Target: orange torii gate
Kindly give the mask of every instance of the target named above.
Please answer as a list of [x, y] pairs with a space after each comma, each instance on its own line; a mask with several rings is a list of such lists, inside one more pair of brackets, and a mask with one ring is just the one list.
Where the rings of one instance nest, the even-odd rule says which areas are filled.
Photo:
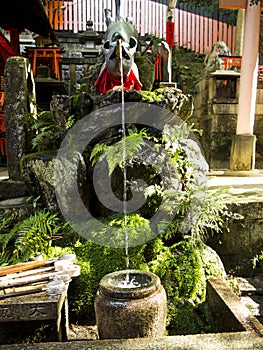
[[232, 142], [230, 162], [230, 171], [239, 173], [241, 175], [253, 175], [258, 173], [255, 169], [255, 160], [256, 136], [253, 135], [256, 103], [256, 97], [258, 74], [259, 34], [260, 36], [260, 17], [262, 6], [260, 0], [219, 0], [219, 7], [233, 9], [245, 9], [244, 39], [243, 44], [243, 52], [241, 69], [239, 98], [237, 122], [236, 134]]

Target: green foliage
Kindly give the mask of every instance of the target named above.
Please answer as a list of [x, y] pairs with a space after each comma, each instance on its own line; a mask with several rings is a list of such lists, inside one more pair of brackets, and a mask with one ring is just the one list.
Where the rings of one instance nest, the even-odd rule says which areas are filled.
[[[108, 161], [110, 175], [116, 167], [121, 168], [124, 160], [122, 150], [126, 145], [125, 162], [133, 168], [134, 161], [139, 159], [140, 165], [148, 166], [148, 154], [151, 161], [166, 166], [162, 179], [158, 182], [149, 184], [145, 191], [145, 196], [151, 203], [153, 212], [159, 209], [159, 199], [166, 199], [166, 204], [161, 208], [169, 215], [171, 208], [176, 208], [176, 215], [172, 217], [170, 225], [164, 222], [159, 223], [161, 235], [153, 240], [129, 249], [129, 268], [149, 270], [157, 274], [160, 278], [168, 296], [168, 330], [170, 334], [198, 333], [206, 323], [205, 311], [198, 308], [205, 301], [205, 282], [207, 276], [217, 275], [218, 271], [212, 268], [202, 255], [203, 247], [200, 242], [205, 240], [210, 233], [220, 231], [227, 220], [234, 217], [228, 210], [227, 205], [231, 198], [225, 191], [209, 190], [199, 185], [196, 176], [197, 171], [185, 148], [185, 141], [195, 129], [185, 123], [174, 127], [165, 127], [161, 138], [148, 133], [144, 130], [138, 131], [134, 128], [130, 130], [127, 137], [111, 146], [100, 144], [95, 147], [90, 156], [93, 165], [104, 158]], [[101, 278], [108, 273], [126, 268], [127, 258], [125, 250], [97, 245], [78, 236], [67, 224], [60, 220], [56, 214], [52, 214], [44, 210], [37, 210], [34, 214], [11, 227], [12, 218], [0, 219], [1, 247], [0, 264], [13, 263], [27, 260], [33, 255], [39, 252], [48, 257], [57, 256], [65, 253], [75, 253], [82, 274], [71, 282], [69, 292], [70, 310], [78, 321], [95, 322], [94, 299]], [[133, 240], [142, 234], [146, 242], [152, 233], [147, 215], [139, 211], [125, 217], [118, 213], [99, 219], [105, 226], [99, 229], [92, 223], [88, 228], [88, 236], [98, 240], [106, 237], [108, 245], [114, 245], [113, 239], [122, 240], [125, 227], [129, 227], [129, 239]], [[146, 140], [150, 140], [147, 151], [142, 148]], [[108, 234], [116, 230], [116, 236], [112, 238]], [[159, 175], [150, 173], [150, 178]], [[61, 238], [56, 240], [54, 247], [54, 237]], [[75, 123], [73, 118], [69, 123]]]
[[61, 136], [58, 130], [58, 126], [53, 120], [51, 111], [44, 111], [46, 110], [38, 112], [36, 116], [29, 114], [24, 115], [23, 121], [27, 127], [29, 133], [33, 133], [31, 142], [32, 150], [38, 149], [42, 150], [51, 149], [57, 149], [61, 141]]
[[22, 217], [20, 211], [5, 210], [4, 212], [0, 212], [0, 266], [4, 266], [8, 264], [12, 257], [12, 253], [13, 252], [8, 249], [7, 248], [10, 237], [9, 232], [13, 226], [17, 223], [20, 218], [21, 221]]
[[[150, 270], [159, 276], [167, 294], [167, 306], [168, 310], [167, 317], [167, 329], [170, 335], [177, 334], [199, 333], [205, 326], [207, 321], [205, 316], [200, 309], [200, 305], [205, 302], [205, 273], [199, 251], [199, 247], [193, 245], [191, 241], [184, 240], [171, 246], [164, 245], [155, 259], [149, 263]], [[202, 322], [200, 318], [202, 316]]]
[[183, 47], [174, 47], [172, 57], [172, 64], [173, 80], [177, 82], [178, 86], [183, 92], [188, 94], [195, 95], [196, 91], [196, 86], [197, 82], [201, 80], [203, 75], [204, 67], [204, 55], [191, 51]]
[[[0, 234], [3, 234], [8, 232], [8, 231], [14, 224], [18, 219], [20, 217], [20, 213], [18, 212], [13, 211], [9, 210], [5, 210], [4, 212], [0, 212]], [[1, 241], [2, 243], [2, 240]]]
[[[81, 267], [81, 276], [72, 281], [70, 288], [70, 294], [71, 310], [77, 319], [87, 319], [84, 321], [95, 322], [94, 305], [94, 298], [99, 285], [99, 283], [102, 277], [107, 274], [118, 270], [122, 270], [126, 268], [126, 255], [124, 249], [113, 248], [97, 245], [91, 241], [87, 241], [74, 249], [78, 259], [78, 263]], [[145, 245], [130, 248], [129, 253], [130, 268], [140, 269], [143, 265], [145, 260], [143, 254], [145, 247]]]
[[76, 122], [75, 115], [74, 113], [73, 115], [69, 116], [69, 117], [66, 123], [66, 129], [69, 129], [73, 127]]
[[61, 223], [56, 215], [44, 210], [38, 210], [32, 215], [25, 219], [20, 221], [16, 224], [7, 232], [1, 234], [1, 245], [2, 251], [9, 255], [10, 257], [8, 262], [12, 264], [27, 261], [33, 256], [40, 252], [47, 255], [48, 250], [51, 245], [53, 236], [61, 230]]
[[43, 253], [43, 257], [48, 259], [51, 258], [55, 258], [61, 256], [65, 254], [75, 254], [74, 247], [67, 246], [61, 247], [56, 245], [54, 246], [50, 246], [46, 255], [44, 254]]
[[97, 144], [96, 144], [92, 151], [90, 155], [90, 159], [92, 163], [92, 165], [93, 167], [100, 158], [103, 154], [105, 157], [105, 153], [108, 149], [108, 146], [104, 144], [99, 143]]
[[85, 322], [86, 324], [90, 324], [95, 323], [95, 313], [93, 305], [95, 296], [98, 286], [99, 282], [95, 279], [96, 275], [92, 270], [91, 272], [90, 260], [78, 259], [78, 265], [80, 265], [81, 273], [79, 277], [75, 279], [73, 279], [69, 286], [69, 290], [70, 310], [71, 320], [78, 322]]
[[[164, 239], [170, 240], [174, 237], [176, 242], [181, 238], [190, 236], [193, 241], [203, 241], [214, 232], [220, 232], [225, 224], [234, 216], [228, 209], [228, 204], [232, 202], [233, 198], [227, 193], [227, 189], [207, 189], [204, 182], [205, 175], [204, 169], [200, 168], [202, 159], [196, 158], [202, 156], [198, 148], [191, 143], [187, 144], [186, 140], [190, 139], [190, 134], [199, 131], [194, 129], [194, 125], [189, 126], [186, 122], [174, 127], [165, 125], [161, 140], [152, 136], [148, 136], [144, 128], [138, 133], [135, 131], [115, 144], [110, 146], [100, 144], [94, 148], [91, 154], [91, 158], [93, 162], [106, 158], [109, 168], [109, 172], [111, 175], [117, 163], [120, 167], [123, 161], [122, 154], [123, 145], [126, 144], [126, 160], [127, 164], [135, 165], [134, 161], [138, 158], [138, 153], [140, 153], [139, 159], [140, 164], [145, 165], [147, 169], [143, 171], [149, 174], [148, 159], [152, 159], [152, 163], [159, 164], [163, 167], [161, 182], [149, 184], [144, 191], [145, 197], [147, 201], [145, 207], [140, 210], [140, 214], [146, 218], [158, 210], [160, 201], [163, 200], [161, 209], [167, 214], [171, 216], [170, 224], [167, 229], [167, 221], [160, 221], [158, 226], [163, 235]], [[145, 138], [154, 142], [147, 144], [147, 152], [141, 150]], [[158, 179], [156, 171], [150, 177]], [[191, 158], [187, 155], [191, 152]], [[193, 164], [194, 160], [198, 164]]]
[[[109, 169], [109, 174], [111, 175], [116, 166], [122, 167], [124, 162], [126, 162], [130, 160], [134, 154], [138, 153], [141, 149], [144, 144], [144, 139], [147, 138], [146, 130], [142, 128], [138, 133], [132, 132], [127, 136], [114, 144], [110, 146], [107, 146], [103, 144], [99, 144], [94, 147], [90, 156], [93, 166], [99, 158], [101, 160], [105, 158], [107, 161]], [[125, 160], [123, 150], [126, 149], [125, 156]]]
[[166, 222], [160, 222], [160, 229], [163, 233], [164, 239], [169, 240], [173, 238], [178, 239], [190, 237], [193, 242], [205, 241], [215, 233], [220, 233], [223, 229], [227, 227], [230, 221], [236, 219], [240, 219], [243, 217], [235, 213], [232, 213], [229, 209], [228, 204], [233, 203], [233, 197], [227, 193], [227, 188], [217, 189], [205, 189], [192, 186], [192, 188], [183, 192], [169, 191], [164, 195], [169, 195], [169, 199], [166, 204], [168, 210], [172, 204], [178, 208], [177, 214], [172, 222], [162, 230], [162, 226], [166, 225]]
[[[200, 185], [195, 175], [197, 171], [188, 156], [185, 147], [185, 140], [189, 138], [191, 132], [199, 132], [192, 127], [185, 123], [172, 128], [166, 125], [161, 139], [144, 133], [142, 137], [134, 137], [135, 129], [132, 134], [131, 143], [126, 142], [127, 163], [132, 165], [138, 154], [143, 155], [140, 161], [142, 165], [149, 155], [137, 145], [133, 145], [134, 140], [143, 142], [146, 138], [153, 141], [149, 147], [150, 156], [161, 163], [166, 155], [167, 171], [161, 183], [150, 184], [145, 190], [145, 196], [151, 203], [155, 202], [158, 210], [158, 197], [167, 200], [163, 208], [168, 213], [171, 208], [177, 208], [176, 214], [167, 228], [167, 222], [159, 222], [159, 230], [163, 234], [144, 245], [134, 267], [152, 271], [160, 276], [168, 297], [168, 330], [170, 334], [179, 334], [196, 333], [207, 327], [206, 308], [202, 305], [205, 300], [206, 278], [212, 276], [220, 276], [220, 270], [210, 266], [209, 261], [203, 258], [203, 250], [201, 242], [214, 232], [219, 232], [227, 221], [233, 219], [234, 215], [230, 213], [227, 204], [233, 200], [225, 190], [209, 190]], [[124, 251], [92, 246], [91, 252], [85, 243], [79, 250], [77, 254], [83, 262], [89, 285], [84, 299], [74, 296], [74, 305], [76, 313], [93, 315], [93, 300], [100, 278], [107, 273], [117, 270], [122, 269], [125, 263]], [[98, 145], [93, 152], [91, 157], [94, 162], [100, 161], [103, 156], [111, 163], [110, 173], [116, 165], [122, 166], [121, 153], [123, 142], [118, 142], [118, 146]], [[143, 227], [147, 227], [147, 216], [140, 212], [129, 216], [127, 222], [127, 227], [134, 227], [134, 232], [141, 235], [144, 231], [138, 228], [137, 224], [144, 219]], [[101, 219], [102, 223], [106, 223], [111, 227], [123, 228], [124, 220], [123, 216], [114, 214], [110, 217]], [[97, 238], [101, 236], [107, 236], [107, 228], [97, 232], [95, 225], [90, 234]], [[85, 284], [83, 276], [78, 283]], [[82, 248], [85, 247], [85, 254], [81, 256]], [[220, 265], [220, 261], [212, 261], [216, 265]], [[119, 230], [118, 235], [122, 234], [123, 230]], [[164, 188], [165, 183], [169, 189]], [[75, 288], [81, 290], [82, 286]], [[114, 238], [119, 240], [121, 236]], [[113, 242], [109, 239], [109, 245]]]
[[[95, 322], [94, 299], [100, 281], [103, 276], [114, 271], [126, 269], [127, 259], [125, 249], [101, 246], [81, 238], [72, 230], [68, 224], [64, 223], [55, 215], [43, 210], [37, 210], [35, 214], [17, 223], [10, 231], [7, 224], [3, 224], [3, 238], [7, 237], [5, 248], [0, 258], [7, 252], [11, 252], [12, 258], [9, 263], [27, 261], [34, 253], [41, 252], [47, 258], [59, 256], [66, 253], [76, 254], [78, 263], [81, 268], [81, 275], [70, 283], [69, 291], [70, 311], [71, 320], [77, 322], [84, 322], [90, 324]], [[144, 244], [129, 249], [129, 268], [152, 271], [159, 276], [165, 288], [168, 298], [168, 310], [167, 327], [169, 334], [182, 334], [197, 333], [203, 330], [207, 321], [205, 311], [200, 306], [204, 302], [205, 294], [205, 276], [216, 275], [216, 270], [209, 266], [209, 258], [203, 259], [203, 246], [193, 244], [192, 239], [185, 239], [175, 244], [170, 245], [165, 239], [160, 236]], [[126, 223], [130, 228], [130, 232], [142, 234], [149, 229], [149, 221], [136, 213], [131, 213], [126, 219], [120, 214], [113, 214], [109, 217], [102, 219], [103, 223], [108, 226], [122, 229]], [[105, 228], [100, 231], [93, 232], [99, 236], [105, 234]]]
[[[164, 246], [162, 251], [159, 254], [156, 259], [150, 263], [150, 269], [160, 277], [168, 296], [172, 296], [174, 301], [179, 300], [186, 300], [190, 299], [194, 301], [197, 300], [200, 283], [203, 277], [202, 265], [201, 260], [197, 252], [197, 247], [194, 247], [191, 242], [184, 240], [169, 247]], [[204, 295], [202, 297], [204, 300]]]
[[164, 97], [161, 92], [162, 92], [162, 89], [157, 89], [153, 91], [147, 91], [141, 90], [140, 93], [142, 96], [142, 101], [145, 102], [151, 103], [155, 103], [158, 105], [162, 106], [164, 101]]
[[105, 217], [100, 218], [95, 220], [90, 220], [90, 222], [85, 224], [85, 233], [87, 232], [88, 237], [95, 242], [99, 242], [104, 245], [111, 247], [116, 247], [125, 246], [125, 240], [128, 233], [128, 241], [130, 242], [130, 246], [139, 244], [143, 241], [147, 241], [151, 238], [153, 233], [151, 229], [149, 221], [135, 212], [135, 213], [128, 214], [125, 216], [120, 213], [114, 213]]
[[199, 305], [195, 305], [190, 301], [187, 300], [181, 303], [172, 303], [168, 306], [170, 311], [171, 321], [167, 328], [170, 335], [180, 335], [197, 334], [204, 333], [209, 331], [209, 324], [207, 308], [207, 304], [205, 303]]
[[[30, 113], [26, 113], [23, 117], [23, 121], [27, 129], [28, 138], [31, 144], [31, 148], [30, 151], [36, 151], [34, 150], [42, 151], [58, 149], [62, 140], [64, 136], [59, 128], [58, 124], [55, 119], [50, 110], [40, 110], [39, 108], [38, 114], [34, 115]], [[81, 117], [80, 99], [81, 87], [78, 87], [76, 93], [76, 94], [71, 96], [72, 108], [72, 114], [67, 117], [65, 128], [66, 130], [71, 128]]]
[[7, 266], [10, 259], [10, 254], [9, 256], [8, 252], [3, 251], [5, 252], [0, 252], [0, 267]]
[[[190, 239], [183, 240], [170, 246], [160, 237], [156, 237], [155, 239], [144, 244], [129, 249], [129, 267], [154, 272], [159, 276], [167, 294], [168, 300], [168, 307], [167, 328], [170, 334], [182, 334], [197, 333], [207, 327], [205, 308], [202, 304], [205, 299], [205, 292], [206, 276], [221, 277], [217, 270], [209, 265], [210, 257], [203, 258], [203, 246], [193, 245]], [[126, 254], [124, 249], [113, 248], [98, 245], [90, 241], [75, 241], [75, 245], [70, 247], [70, 251], [75, 253], [77, 257], [77, 262], [81, 267], [81, 275], [71, 282], [69, 291], [70, 307], [71, 316], [76, 320], [90, 324], [95, 322], [94, 299], [100, 281], [103, 276], [114, 271], [126, 269]], [[134, 230], [138, 230], [138, 224], [148, 221], [137, 214], [130, 214], [128, 225], [133, 226]], [[125, 219], [119, 214], [113, 214], [107, 224], [123, 227]], [[54, 257], [54, 251], [60, 256], [61, 248], [50, 248]], [[103, 229], [98, 235], [106, 233]], [[74, 232], [70, 231], [69, 237]]]

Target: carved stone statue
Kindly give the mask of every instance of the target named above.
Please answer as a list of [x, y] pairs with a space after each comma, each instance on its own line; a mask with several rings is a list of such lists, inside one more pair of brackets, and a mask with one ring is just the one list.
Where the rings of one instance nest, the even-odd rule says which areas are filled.
[[125, 21], [118, 15], [116, 22], [113, 21], [109, 10], [105, 10], [106, 18], [106, 23], [108, 26], [105, 36], [105, 41], [103, 45], [103, 51], [105, 58], [105, 62], [102, 67], [101, 71], [94, 85], [96, 88], [98, 93], [104, 94], [113, 89], [118, 89], [122, 88], [122, 75], [123, 77], [123, 86], [124, 90], [141, 90], [142, 85], [139, 79], [138, 69], [134, 61], [134, 54], [135, 56], [138, 40], [138, 33], [130, 20]]
[[205, 66], [205, 74], [207, 77], [211, 73], [217, 70], [223, 70], [222, 61], [220, 57], [221, 55], [226, 56], [231, 56], [231, 53], [225, 42], [221, 41], [218, 41], [214, 46], [211, 52], [206, 54], [204, 62]]

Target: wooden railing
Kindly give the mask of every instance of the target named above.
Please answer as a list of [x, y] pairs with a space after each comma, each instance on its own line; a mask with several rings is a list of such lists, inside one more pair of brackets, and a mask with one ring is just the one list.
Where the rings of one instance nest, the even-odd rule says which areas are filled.
[[[193, 12], [189, 12], [186, 4], [182, 7], [173, 10], [175, 26], [174, 41], [177, 45], [186, 47], [194, 51], [204, 53], [208, 47], [209, 51], [218, 40], [224, 41], [227, 45], [233, 54], [234, 48], [234, 43], [236, 30], [235, 26], [220, 21], [212, 14], [206, 13], [202, 15]], [[54, 29], [58, 31], [70, 31], [76, 33], [85, 31], [87, 20], [92, 19], [95, 31], [104, 32], [106, 28], [104, 12], [106, 8], [111, 9], [114, 19], [116, 14], [115, 4], [115, 0], [70, 0], [66, 1], [54, 0], [49, 0], [46, 6], [47, 12], [51, 23]], [[132, 17], [135, 25], [140, 35], [151, 34], [164, 39], [166, 35], [167, 7], [166, 2], [162, 0], [128, 0], [123, 2], [123, 6], [122, 11], [123, 17]]]

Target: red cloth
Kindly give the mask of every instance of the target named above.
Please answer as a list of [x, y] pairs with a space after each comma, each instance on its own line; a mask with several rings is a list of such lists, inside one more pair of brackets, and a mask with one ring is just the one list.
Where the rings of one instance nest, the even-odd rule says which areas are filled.
[[162, 67], [162, 62], [160, 52], [158, 51], [156, 55], [155, 62], [154, 61], [155, 69], [155, 80], [157, 81], [161, 81], [163, 80]]
[[[103, 70], [101, 71], [99, 76], [94, 84], [99, 94], [104, 94], [111, 90], [116, 86], [121, 86], [121, 82], [110, 75], [106, 66], [105, 66]], [[125, 79], [123, 84], [124, 90], [141, 90], [142, 86], [142, 85], [135, 75], [132, 69], [131, 69], [129, 73]]]
[[19, 51], [18, 53], [9, 41], [8, 41], [4, 35], [0, 32], [0, 54], [3, 58], [6, 63], [6, 61], [7, 59], [12, 56], [16, 56], [19, 55]]

